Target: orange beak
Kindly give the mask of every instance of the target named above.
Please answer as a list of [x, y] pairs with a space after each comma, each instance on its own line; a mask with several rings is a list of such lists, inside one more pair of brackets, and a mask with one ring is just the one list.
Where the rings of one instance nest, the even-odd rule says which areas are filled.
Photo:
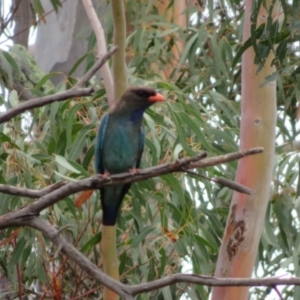
[[161, 102], [165, 101], [165, 97], [161, 94], [159, 93], [157, 93], [153, 96], [148, 97], [148, 98], [147, 100], [151, 102]]

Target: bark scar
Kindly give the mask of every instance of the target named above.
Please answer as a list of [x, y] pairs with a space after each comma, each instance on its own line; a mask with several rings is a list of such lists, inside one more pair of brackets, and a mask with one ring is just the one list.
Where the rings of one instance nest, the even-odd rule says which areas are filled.
[[230, 219], [228, 229], [226, 235], [229, 237], [227, 247], [227, 251], [229, 258], [230, 262], [232, 260], [233, 256], [235, 256], [238, 250], [240, 245], [243, 241], [245, 237], [246, 225], [244, 220], [235, 221], [236, 204], [232, 208], [232, 212], [230, 216]]

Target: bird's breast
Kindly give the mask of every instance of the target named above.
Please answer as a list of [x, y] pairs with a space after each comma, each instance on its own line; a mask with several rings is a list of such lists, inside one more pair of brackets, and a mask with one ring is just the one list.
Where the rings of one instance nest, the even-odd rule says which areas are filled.
[[112, 174], [124, 172], [128, 172], [131, 168], [135, 168], [137, 161], [139, 153], [139, 135], [140, 127], [135, 126], [130, 122], [119, 122], [111, 125], [106, 132], [104, 148], [103, 147], [104, 165], [105, 171], [106, 171]]

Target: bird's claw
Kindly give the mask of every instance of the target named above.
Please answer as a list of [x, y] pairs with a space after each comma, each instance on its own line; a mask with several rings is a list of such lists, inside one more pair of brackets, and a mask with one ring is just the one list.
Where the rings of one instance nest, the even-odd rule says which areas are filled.
[[104, 174], [98, 174], [98, 176], [102, 179], [109, 179], [110, 177], [110, 173], [106, 171]]
[[133, 175], [138, 174], [140, 173], [138, 172], [140, 172], [138, 168], [133, 168], [128, 171]]

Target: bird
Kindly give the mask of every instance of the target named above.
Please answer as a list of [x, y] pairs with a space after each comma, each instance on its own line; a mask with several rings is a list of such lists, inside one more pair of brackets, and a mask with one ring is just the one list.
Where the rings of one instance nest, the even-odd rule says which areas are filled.
[[[142, 122], [144, 113], [153, 103], [166, 101], [164, 96], [152, 88], [145, 86], [133, 86], [128, 88], [114, 107], [110, 109], [108, 113], [104, 114], [100, 122], [96, 138], [95, 147], [95, 167], [97, 174], [103, 175], [123, 173], [124, 172], [136, 172], [139, 167], [144, 146], [144, 132]], [[120, 184], [122, 185], [104, 187], [100, 188], [100, 194], [102, 209], [102, 224], [108, 226], [115, 226], [119, 209], [123, 200], [132, 183]]]

